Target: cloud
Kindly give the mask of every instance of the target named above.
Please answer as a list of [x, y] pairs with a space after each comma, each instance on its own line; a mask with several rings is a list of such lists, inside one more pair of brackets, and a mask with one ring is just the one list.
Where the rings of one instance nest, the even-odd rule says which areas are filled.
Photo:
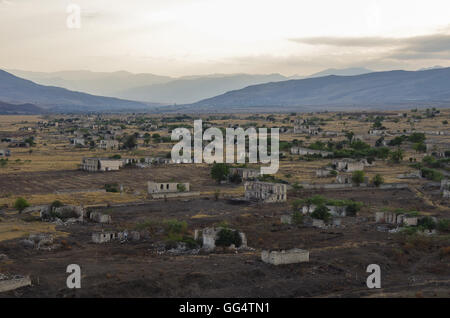
[[430, 59], [437, 60], [450, 58], [450, 27], [443, 30], [447, 32], [409, 37], [398, 38], [386, 37], [320, 37], [300, 38], [290, 39], [291, 42], [316, 46], [329, 46], [342, 49], [356, 50], [364, 50], [371, 49], [379, 51], [379, 59], [410, 60], [425, 60]]
[[380, 37], [311, 37], [309, 38], [305, 38], [289, 39], [290, 41], [303, 44], [316, 45], [322, 45], [342, 47], [381, 47], [397, 45], [400, 43], [400, 39]]

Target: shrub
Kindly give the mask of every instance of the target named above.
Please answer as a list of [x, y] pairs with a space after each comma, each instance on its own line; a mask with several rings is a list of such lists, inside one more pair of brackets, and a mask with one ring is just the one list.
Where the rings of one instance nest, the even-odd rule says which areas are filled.
[[450, 219], [442, 219], [437, 222], [437, 228], [439, 231], [446, 232], [450, 232]]
[[214, 163], [211, 169], [211, 177], [219, 183], [220, 183], [220, 181], [226, 180], [229, 174], [229, 167], [227, 164], [223, 163]]
[[359, 171], [354, 171], [352, 175], [352, 179], [353, 183], [357, 184], [358, 185], [364, 182], [364, 175], [365, 175], [363, 171], [357, 170]]
[[303, 220], [304, 216], [301, 212], [297, 211], [293, 213], [292, 218], [293, 223], [298, 225], [303, 224]]
[[18, 210], [20, 214], [26, 208], [30, 206], [30, 205], [27, 200], [21, 197], [17, 198], [14, 204], [14, 208]]
[[396, 150], [398, 151], [394, 151], [390, 153], [390, 158], [392, 162], [397, 163], [401, 162], [403, 159], [403, 151], [400, 149]]
[[177, 185], [177, 191], [180, 192], [184, 192], [186, 191], [186, 187], [185, 184], [180, 183], [178, 184]]
[[355, 216], [357, 212], [361, 209], [362, 205], [362, 203], [360, 202], [352, 202], [348, 204], [346, 208], [346, 212], [347, 216]]
[[117, 183], [113, 183], [111, 184], [105, 184], [105, 188], [106, 192], [111, 192], [115, 193], [119, 192], [118, 185]]
[[324, 205], [319, 205], [313, 212], [311, 215], [311, 217], [316, 219], [320, 219], [326, 222], [330, 219], [331, 215], [329, 212], [329, 209]]
[[294, 212], [298, 210], [300, 207], [302, 203], [302, 200], [296, 199], [298, 200], [294, 200], [291, 204]]
[[436, 223], [431, 217], [427, 216], [418, 220], [418, 226], [419, 226], [424, 229], [431, 230], [435, 229], [436, 227]]
[[237, 230], [233, 230], [226, 228], [222, 228], [217, 235], [217, 240], [216, 238], [215, 244], [218, 246], [229, 246], [233, 243], [236, 247], [240, 247], [242, 244], [242, 239]]
[[426, 137], [424, 133], [419, 133], [415, 132], [408, 137], [408, 141], [412, 142], [413, 143], [421, 143], [425, 141]]
[[238, 173], [234, 173], [236, 174], [232, 174], [229, 178], [229, 181], [233, 183], [238, 184], [242, 183], [242, 179], [240, 175]]
[[372, 182], [376, 187], [378, 187], [382, 184], [384, 183], [384, 178], [379, 174], [377, 174], [373, 177]]
[[187, 224], [185, 221], [169, 220], [165, 222], [165, 228], [168, 234], [185, 234], [187, 231]]
[[63, 203], [61, 201], [57, 200], [55, 200], [55, 202], [54, 200], [50, 206], [50, 210], [54, 210], [52, 209], [63, 206]]
[[422, 176], [427, 179], [438, 182], [442, 180], [443, 176], [444, 175], [440, 172], [436, 170], [428, 168], [423, 167], [421, 170]]

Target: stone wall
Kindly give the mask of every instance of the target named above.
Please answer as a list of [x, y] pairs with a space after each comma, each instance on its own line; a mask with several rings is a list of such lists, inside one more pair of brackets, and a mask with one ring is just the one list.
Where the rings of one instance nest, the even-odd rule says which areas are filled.
[[263, 250], [261, 254], [261, 259], [263, 262], [275, 265], [289, 264], [305, 262], [309, 262], [309, 251], [295, 248], [290, 250], [274, 251]]
[[287, 187], [285, 184], [265, 182], [247, 182], [244, 184], [245, 194], [245, 198], [248, 200], [252, 200], [266, 202], [266, 203], [271, 202], [282, 202], [286, 201], [287, 197], [286, 192], [287, 194]]
[[26, 276], [28, 277], [16, 278], [10, 279], [0, 280], [0, 292], [5, 292], [17, 289], [23, 287], [27, 286], [31, 286], [31, 281], [30, 277]]
[[165, 193], [159, 193], [151, 194], [151, 198], [154, 199], [176, 198], [181, 197], [188, 197], [199, 196], [200, 194], [201, 193], [197, 191], [194, 191], [190, 192], [183, 192]]
[[[190, 184], [188, 183], [158, 183], [150, 181], [148, 183], [148, 193], [152, 194], [155, 193], [164, 193], [183, 192], [189, 192], [190, 188]], [[179, 190], [180, 185], [184, 186], [184, 191], [179, 191]]]

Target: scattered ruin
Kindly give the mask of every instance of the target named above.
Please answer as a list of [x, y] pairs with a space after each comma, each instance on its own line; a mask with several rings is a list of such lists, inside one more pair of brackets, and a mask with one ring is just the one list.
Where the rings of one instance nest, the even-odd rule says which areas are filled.
[[254, 179], [260, 176], [260, 171], [259, 169], [239, 168], [230, 168], [229, 175], [234, 175], [236, 174], [240, 176], [242, 180]]
[[263, 250], [261, 253], [261, 260], [266, 263], [277, 265], [291, 264], [298, 263], [309, 262], [309, 251], [301, 249], [296, 248], [288, 250], [275, 251]]
[[122, 166], [123, 168], [123, 161], [119, 159], [99, 158], [83, 158], [81, 166], [81, 170], [87, 171], [90, 172], [95, 172], [118, 171]]
[[245, 199], [252, 201], [261, 201], [265, 203], [284, 202], [287, 200], [287, 187], [285, 184], [265, 182], [253, 181], [255, 182], [247, 182], [244, 184], [245, 194]]

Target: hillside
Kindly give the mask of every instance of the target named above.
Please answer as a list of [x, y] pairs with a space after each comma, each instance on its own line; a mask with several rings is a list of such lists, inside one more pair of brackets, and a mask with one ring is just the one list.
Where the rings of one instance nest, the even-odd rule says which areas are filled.
[[55, 111], [65, 111], [69, 112], [86, 111], [106, 111], [140, 110], [149, 109], [146, 104], [138, 102], [94, 95], [72, 91], [58, 87], [40, 85], [28, 80], [17, 77], [7, 72], [0, 70], [0, 100], [7, 103], [17, 104], [30, 103], [48, 110]]
[[450, 68], [419, 71], [399, 71], [377, 72], [354, 76], [330, 76], [298, 80], [294, 80], [250, 86], [240, 90], [231, 91], [224, 94], [189, 105], [185, 105], [186, 110], [205, 109], [214, 110], [228, 108], [237, 109], [251, 107], [288, 107], [300, 110], [304, 109], [327, 110], [331, 105], [339, 108], [346, 107], [388, 108], [392, 106], [412, 106], [425, 104], [450, 105]]
[[11, 104], [0, 101], [0, 114], [3, 115], [13, 115], [11, 114], [18, 115], [30, 115], [39, 114], [43, 113], [43, 109], [40, 108], [35, 105], [31, 104]]

